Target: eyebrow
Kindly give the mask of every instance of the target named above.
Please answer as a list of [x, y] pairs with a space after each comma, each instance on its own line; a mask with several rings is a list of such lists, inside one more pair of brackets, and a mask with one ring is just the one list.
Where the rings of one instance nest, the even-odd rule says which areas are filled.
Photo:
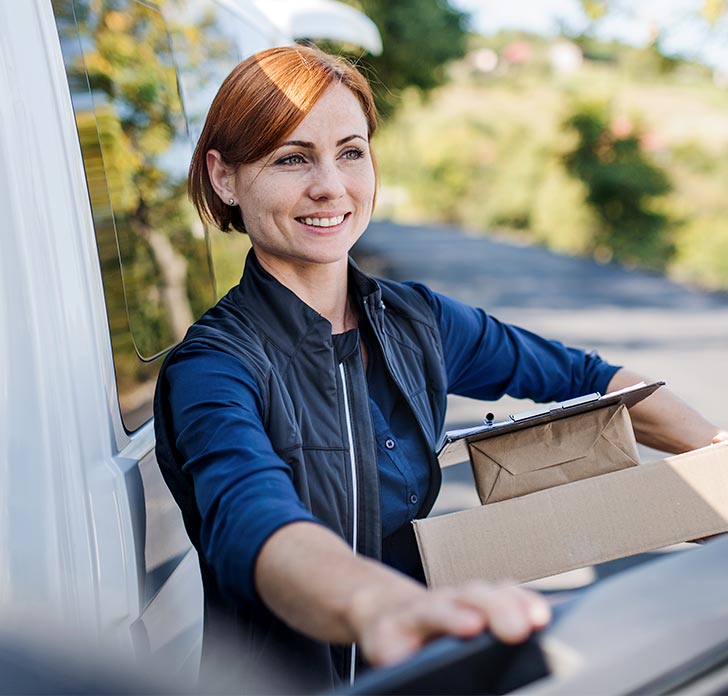
[[[311, 149], [315, 149], [315, 145], [313, 142], [296, 140], [289, 140], [291, 141], [286, 141], [280, 144], [279, 147], [288, 146], [293, 146]], [[362, 136], [357, 134], [352, 134], [341, 139], [336, 142], [337, 147], [342, 145], [354, 139], [360, 139], [367, 143], [369, 141]]]

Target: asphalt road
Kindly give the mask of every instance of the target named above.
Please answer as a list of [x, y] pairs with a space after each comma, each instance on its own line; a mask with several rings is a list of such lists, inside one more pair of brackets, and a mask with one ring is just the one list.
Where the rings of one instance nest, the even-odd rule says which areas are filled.
[[[654, 274], [557, 254], [536, 246], [523, 246], [501, 239], [473, 235], [453, 228], [405, 226], [380, 221], [372, 224], [353, 251], [356, 259], [369, 271], [388, 278], [418, 280], [439, 291], [484, 309], [501, 319], [573, 346], [594, 349], [611, 362], [629, 367], [649, 378], [664, 380], [668, 387], [720, 426], [728, 427], [728, 294], [699, 291]], [[480, 423], [485, 412], [492, 411], [498, 420], [529, 408], [530, 403], [507, 398], [492, 404], [452, 396], [449, 404], [447, 428], [465, 427]], [[478, 505], [468, 464], [445, 468], [443, 488], [433, 515]], [[555, 589], [584, 584], [632, 563], [627, 561], [573, 574], [549, 585]], [[661, 453], [642, 448], [643, 462], [661, 458]]]

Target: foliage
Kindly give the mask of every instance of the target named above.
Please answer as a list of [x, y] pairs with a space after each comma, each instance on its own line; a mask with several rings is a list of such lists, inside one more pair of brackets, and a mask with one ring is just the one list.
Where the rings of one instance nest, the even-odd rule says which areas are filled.
[[181, 102], [168, 28], [186, 40], [184, 56], [190, 55], [199, 62], [213, 59], [217, 46], [206, 38], [207, 24], [164, 24], [158, 10], [148, 4], [105, 0], [101, 2], [54, 0], [69, 78], [74, 94], [78, 132], [83, 152], [103, 277], [120, 401], [131, 404], [148, 390], [156, 374], [154, 363], [145, 361], [180, 338], [193, 319], [204, 311], [214, 299], [204, 230], [186, 199], [186, 168], [193, 151]]
[[[415, 92], [405, 92], [400, 110], [380, 129], [375, 144], [382, 180], [376, 215], [406, 222], [442, 222], [484, 232], [509, 232], [567, 254], [587, 254], [655, 267], [712, 287], [728, 288], [728, 258], [724, 240], [728, 239], [728, 202], [724, 190], [728, 175], [728, 91], [715, 88], [707, 73], [683, 61], [669, 74], [625, 69], [634, 56], [634, 48], [590, 43], [590, 50], [611, 59], [588, 60], [575, 73], [553, 75], [548, 65], [548, 47], [540, 37], [534, 47], [532, 62], [513, 70], [503, 67], [491, 74], [477, 73], [467, 60], [450, 66], [451, 83], [434, 90], [426, 102]], [[603, 148], [585, 156], [595, 170], [580, 176], [568, 172], [564, 156], [576, 150], [581, 138], [576, 128], [565, 125], [586, 104], [598, 102], [594, 137]], [[531, 40], [510, 34], [493, 37], [492, 44], [501, 50], [514, 40]], [[614, 194], [624, 226], [609, 217], [608, 193]], [[475, 48], [489, 47], [484, 37], [478, 37]]]
[[677, 239], [677, 249], [676, 260], [671, 270], [677, 276], [685, 280], [700, 279], [700, 283], [705, 287], [715, 289], [728, 289], [728, 222], [724, 216], [703, 215], [694, 217], [681, 229]]
[[[179, 295], [180, 301], [170, 302], [168, 270], [176, 263], [186, 275], [188, 261], [175, 247], [181, 240], [187, 246], [195, 245], [179, 216], [186, 205], [184, 186], [179, 172], [168, 166], [166, 159], [173, 148], [190, 147], [179, 135], [186, 132], [174, 66], [169, 57], [169, 37], [157, 14], [145, 5], [134, 4], [125, 12], [114, 2], [107, 2], [86, 15], [84, 28], [91, 41], [84, 52], [84, 64], [90, 88], [95, 95], [97, 124], [104, 164], [110, 184], [109, 191], [119, 254], [123, 271], [123, 292], [136, 349], [143, 356], [148, 358], [181, 337], [182, 326], [194, 319], [189, 296]], [[178, 316], [177, 326], [167, 316]]]
[[[649, 23], [650, 41], [645, 47], [632, 49], [633, 56], [638, 59], [632, 62], [635, 68], [639, 62], [647, 62], [647, 69], [668, 72], [676, 68], [681, 60], [670, 55], [675, 46], [674, 37], [681, 34], [690, 36], [693, 44], [688, 51], [683, 50], [684, 54], [703, 55], [707, 58], [725, 45], [725, 34], [728, 24], [724, 21], [728, 15], [728, 0], [694, 0], [681, 5], [678, 14], [676, 3], [669, 3], [665, 10], [665, 19], [659, 15], [657, 4], [650, 10], [651, 18]], [[640, 3], [628, 2], [621, 0], [580, 0], [581, 7], [590, 23], [585, 32], [586, 37], [597, 35], [599, 24], [625, 24], [633, 22], [645, 25], [647, 17], [641, 12]], [[679, 22], [681, 29], [675, 30]]]
[[381, 56], [363, 56], [358, 61], [372, 81], [378, 106], [383, 116], [389, 116], [399, 105], [402, 91], [408, 87], [415, 87], [423, 92], [427, 92], [442, 84], [446, 77], [445, 67], [448, 62], [464, 55], [466, 45], [465, 14], [453, 8], [444, 0], [343, 0], [361, 10], [375, 22], [381, 32], [383, 43], [383, 52]]
[[598, 220], [593, 209], [586, 204], [586, 189], [582, 182], [568, 175], [558, 154], [552, 153], [545, 163], [540, 182], [532, 202], [531, 221], [531, 229], [534, 240], [541, 243], [558, 252], [570, 255], [588, 255], [594, 252], [594, 244], [595, 232], [598, 226]]
[[600, 223], [593, 240], [595, 248], [602, 248], [619, 260], [663, 269], [673, 251], [669, 238], [670, 219], [656, 208], [655, 199], [668, 193], [672, 189], [666, 172], [651, 161], [641, 145], [639, 130], [632, 128], [622, 133], [616, 133], [609, 123], [609, 111], [603, 103], [592, 103], [578, 105], [565, 121], [565, 129], [575, 132], [577, 139], [575, 146], [563, 157], [567, 172], [583, 182], [586, 188], [586, 200], [596, 213]]

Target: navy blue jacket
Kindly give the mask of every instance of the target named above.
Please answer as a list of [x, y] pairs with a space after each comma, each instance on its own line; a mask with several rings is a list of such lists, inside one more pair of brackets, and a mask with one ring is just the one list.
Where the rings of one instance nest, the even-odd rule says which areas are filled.
[[[366, 379], [358, 349], [339, 355], [328, 322], [263, 270], [251, 252], [241, 283], [193, 326], [181, 345], [168, 356], [159, 379], [155, 408], [158, 461], [167, 482], [181, 508], [190, 538], [198, 551], [205, 590], [205, 640], [203, 674], [225, 675], [228, 688], [239, 688], [248, 661], [272, 656], [273, 648], [285, 652], [287, 666], [317, 677], [310, 688], [331, 686], [349, 674], [349, 652], [313, 641], [290, 629], [235, 584], [244, 585], [237, 556], [254, 559], [259, 548], [245, 548], [245, 524], [258, 515], [279, 516], [282, 524], [292, 517], [284, 483], [292, 487], [301, 509], [292, 519], [314, 519], [338, 533], [364, 555], [380, 559], [382, 537], [377, 456]], [[615, 369], [597, 358], [500, 323], [479, 310], [469, 308], [419, 286], [371, 279], [351, 264], [350, 283], [375, 350], [369, 359], [381, 359], [412, 416], [413, 434], [428, 461], [430, 485], [419, 510], [424, 516], [432, 506], [440, 486], [440, 472], [434, 453], [443, 429], [447, 392], [490, 399], [505, 393], [547, 401], [604, 389]], [[242, 370], [256, 379], [256, 410], [278, 461], [272, 485], [280, 485], [280, 510], [275, 496], [268, 496], [265, 510], [246, 497], [242, 465], [222, 476], [203, 446], [193, 453], [178, 451], [179, 434], [169, 407], [169, 384], [165, 373], [180, 352], [196, 348], [218, 351], [239, 362]], [[220, 635], [235, 657], [216, 664], [213, 644]], [[402, 531], [402, 553], [415, 552], [410, 528], [406, 524]], [[214, 435], [215, 422], [205, 425]]]

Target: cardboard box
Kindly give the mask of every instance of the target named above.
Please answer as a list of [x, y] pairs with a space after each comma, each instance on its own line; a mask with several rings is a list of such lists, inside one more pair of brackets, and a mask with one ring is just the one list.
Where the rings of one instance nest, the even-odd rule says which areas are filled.
[[681, 455], [569, 483], [508, 500], [442, 516], [418, 520], [413, 523], [428, 585], [435, 587], [476, 579], [523, 582], [728, 531], [728, 444], [713, 445]]

